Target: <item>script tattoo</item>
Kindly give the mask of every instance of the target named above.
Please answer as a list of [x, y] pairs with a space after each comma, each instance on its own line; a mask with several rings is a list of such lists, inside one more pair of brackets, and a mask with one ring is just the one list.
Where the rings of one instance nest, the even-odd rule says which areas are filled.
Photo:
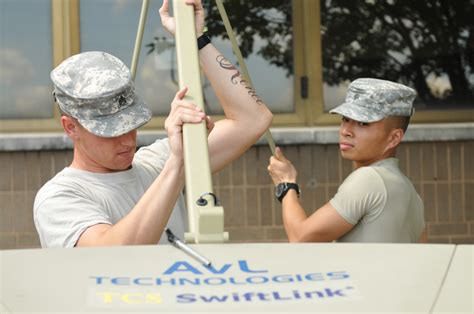
[[254, 89], [248, 85], [248, 84], [245, 79], [241, 76], [240, 71], [230, 62], [229, 62], [224, 56], [221, 55], [217, 56], [216, 60], [222, 68], [236, 73], [232, 74], [231, 79], [230, 79], [233, 84], [239, 84], [244, 85], [245, 88], [252, 99], [256, 101], [256, 103], [260, 105], [264, 103], [263, 102], [256, 93]]

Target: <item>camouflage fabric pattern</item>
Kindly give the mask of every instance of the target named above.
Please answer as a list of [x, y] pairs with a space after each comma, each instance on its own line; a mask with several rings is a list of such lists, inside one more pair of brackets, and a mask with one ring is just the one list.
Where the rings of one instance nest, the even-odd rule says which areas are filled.
[[65, 60], [50, 73], [54, 86], [54, 95], [61, 110], [65, 113], [77, 119], [82, 126], [90, 132], [101, 137], [116, 137], [129, 132], [147, 123], [151, 118], [151, 112], [140, 98], [136, 95], [130, 71], [118, 58], [104, 52], [91, 51], [75, 55]]
[[368, 123], [379, 121], [389, 116], [410, 116], [414, 113], [413, 102], [416, 97], [416, 91], [404, 85], [384, 80], [368, 78], [361, 78], [355, 80], [349, 84], [345, 102], [339, 106], [331, 110], [330, 113], [336, 113], [344, 116], [356, 121]]

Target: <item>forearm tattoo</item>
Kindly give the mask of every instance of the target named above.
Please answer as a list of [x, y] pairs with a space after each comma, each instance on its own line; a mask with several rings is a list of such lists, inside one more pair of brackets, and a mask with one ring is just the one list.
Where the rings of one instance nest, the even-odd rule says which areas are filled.
[[223, 56], [222, 55], [218, 55], [216, 59], [216, 60], [220, 66], [224, 69], [235, 72], [236, 73], [232, 74], [231, 79], [230, 78], [231, 83], [236, 84], [244, 85], [245, 89], [247, 89], [248, 95], [260, 105], [264, 103], [263, 102], [252, 87], [250, 87], [246, 80], [242, 77], [239, 70], [229, 61]]

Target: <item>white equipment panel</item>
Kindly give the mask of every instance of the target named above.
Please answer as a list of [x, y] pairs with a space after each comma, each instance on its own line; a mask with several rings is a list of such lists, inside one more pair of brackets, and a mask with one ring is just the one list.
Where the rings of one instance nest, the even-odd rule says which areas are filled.
[[5, 313], [27, 312], [31, 313], [44, 312], [170, 312], [174, 311], [211, 312], [298, 312], [302, 311], [321, 312], [430, 312], [439, 293], [455, 249], [455, 245], [405, 244], [260, 244], [205, 244], [190, 245], [213, 263], [211, 268], [204, 267], [174, 247], [165, 245], [149, 246], [95, 248], [15, 250], [0, 252], [1, 281], [0, 290], [0, 309]]
[[474, 313], [474, 292], [473, 288], [474, 282], [474, 246], [470, 245], [458, 245], [455, 250], [453, 258], [441, 291], [434, 308], [434, 313]]

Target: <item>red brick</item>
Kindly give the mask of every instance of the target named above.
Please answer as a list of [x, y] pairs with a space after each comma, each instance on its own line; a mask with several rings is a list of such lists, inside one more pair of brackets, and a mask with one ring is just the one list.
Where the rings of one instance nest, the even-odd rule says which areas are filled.
[[450, 216], [449, 199], [450, 196], [449, 185], [444, 183], [438, 183], [437, 186], [436, 196], [437, 196], [438, 219], [439, 222], [446, 222], [450, 220]]
[[408, 169], [409, 165], [408, 158], [409, 144], [403, 143], [401, 144], [397, 150], [397, 157], [399, 160], [399, 167], [404, 174], [408, 175]]
[[409, 149], [408, 154], [409, 170], [408, 175], [412, 181], [418, 181], [422, 179], [421, 170], [422, 169], [421, 164], [421, 149], [418, 143], [411, 143], [408, 145]]
[[324, 184], [328, 182], [327, 173], [327, 146], [321, 145], [315, 145], [312, 149], [312, 154], [313, 162], [312, 160], [314, 178], [316, 179], [317, 184]]
[[26, 177], [26, 190], [31, 190], [36, 191], [40, 188], [41, 184], [41, 177], [40, 168], [38, 167], [39, 161], [39, 152], [28, 152], [25, 157], [25, 161]]
[[288, 242], [288, 241], [284, 227], [266, 227], [264, 230], [265, 240], [269, 242]]
[[436, 143], [436, 163], [437, 165], [436, 170], [436, 174], [437, 180], [448, 180], [448, 170], [450, 166], [448, 162], [448, 145], [445, 143], [440, 142], [442, 143]]
[[0, 250], [14, 249], [18, 248], [16, 246], [16, 238], [15, 234], [11, 233], [0, 233]]
[[272, 155], [270, 148], [267, 146], [259, 146], [257, 152], [257, 184], [262, 185], [270, 185], [272, 184], [271, 177], [269, 176], [267, 168], [269, 164], [269, 160]]
[[0, 233], [14, 232], [13, 223], [14, 209], [12, 200], [12, 196], [10, 192], [0, 192]]
[[461, 180], [462, 178], [462, 144], [458, 142], [452, 142], [449, 146], [450, 168], [450, 179], [451, 181], [456, 180]]
[[251, 228], [247, 227], [240, 227], [238, 228], [230, 228], [227, 230], [229, 233], [229, 242], [233, 243], [250, 242], [261, 242], [265, 239], [264, 235], [264, 229], [260, 227], [255, 227]]
[[421, 171], [422, 169], [422, 179], [425, 181], [432, 181], [436, 180], [435, 173], [435, 169], [437, 166], [435, 162], [435, 151], [434, 144], [432, 143], [421, 143], [420, 145], [421, 147], [422, 159], [422, 161], [423, 159]]
[[465, 199], [465, 219], [469, 221], [473, 221], [474, 219], [474, 183], [465, 183], [464, 193]]
[[40, 185], [44, 184], [52, 178], [56, 174], [53, 170], [53, 157], [54, 153], [49, 151], [41, 151], [39, 155], [39, 163], [38, 167], [40, 168]]
[[452, 237], [451, 238], [451, 243], [456, 244], [474, 244], [474, 236], [462, 237], [454, 236]]
[[431, 224], [429, 227], [429, 235], [441, 236], [456, 235], [467, 235], [468, 233], [468, 225], [465, 223], [439, 223], [435, 224]]
[[311, 209], [314, 207], [315, 189], [316, 188], [308, 188], [302, 187], [301, 190], [300, 203], [301, 201], [302, 207], [306, 210]]
[[310, 145], [302, 145], [304, 146], [299, 146], [297, 159], [292, 160], [293, 163], [298, 165], [297, 169], [298, 171], [298, 182], [304, 185], [308, 184], [314, 177], [314, 167], [312, 162], [313, 160], [311, 153], [312, 151]]
[[462, 191], [463, 185], [460, 183], [451, 183], [451, 221], [464, 221], [463, 195], [463, 189]]
[[28, 248], [39, 248], [41, 247], [38, 235], [37, 233], [32, 233], [28, 232], [30, 233], [21, 233], [17, 235], [17, 248], [25, 249]]
[[335, 183], [339, 184], [341, 181], [341, 160], [339, 149], [340, 148], [336, 145], [329, 145], [328, 148], [327, 172], [328, 183]]
[[232, 176], [232, 180], [231, 184], [234, 186], [239, 186], [244, 185], [244, 174], [245, 170], [244, 159], [245, 158], [241, 157], [236, 160], [232, 162], [231, 166]]
[[428, 237], [428, 243], [432, 243], [437, 244], [435, 243], [450, 244], [451, 242], [451, 241], [449, 237]]
[[353, 162], [349, 160], [341, 158], [342, 173], [341, 182], [354, 170], [353, 166]]
[[12, 190], [15, 191], [22, 191], [26, 190], [26, 180], [25, 157], [25, 153], [23, 152], [15, 152], [11, 154], [12, 162], [12, 171], [13, 179]]
[[8, 192], [12, 190], [13, 180], [13, 171], [11, 153], [5, 152], [0, 152], [0, 166], [1, 164], [0, 171], [0, 191], [8, 191]]
[[259, 206], [257, 189], [255, 188], [247, 188], [246, 191], [246, 223], [249, 227], [250, 226], [260, 225], [260, 210]]
[[436, 197], [436, 189], [435, 184], [428, 183], [430, 184], [424, 184], [423, 187], [423, 194], [420, 194], [422, 198], [424, 205], [424, 211], [425, 221], [430, 222], [434, 222], [438, 220], [437, 218]]
[[256, 185], [257, 183], [257, 151], [256, 147], [252, 147], [246, 152], [244, 156], [245, 166], [245, 174], [246, 184], [249, 185]]
[[272, 206], [273, 190], [269, 188], [260, 188], [259, 191], [259, 197], [261, 221], [262, 225], [266, 226], [270, 226], [273, 225], [273, 211]]
[[464, 164], [463, 162], [464, 169], [463, 174], [464, 172], [464, 179], [467, 180], [473, 180], [474, 178], [474, 165], [473, 161], [474, 151], [474, 141], [470, 140], [472, 141], [467, 141], [463, 143], [463, 149], [464, 153], [463, 156]]

